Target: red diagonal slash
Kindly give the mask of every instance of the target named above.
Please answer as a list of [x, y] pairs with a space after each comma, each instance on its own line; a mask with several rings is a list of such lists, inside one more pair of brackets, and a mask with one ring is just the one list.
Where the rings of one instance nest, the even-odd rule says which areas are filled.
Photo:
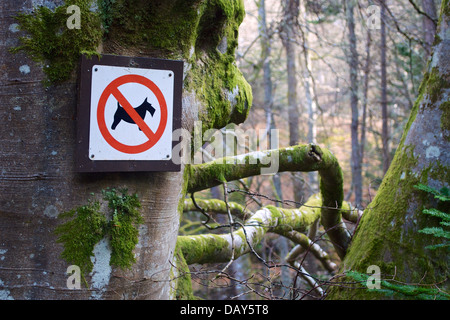
[[123, 95], [118, 89], [119, 88], [114, 88], [112, 92], [111, 93], [117, 100], [124, 109], [139, 127], [142, 131], [148, 138], [150, 140], [152, 140], [154, 136], [153, 132], [145, 122], [135, 110]]

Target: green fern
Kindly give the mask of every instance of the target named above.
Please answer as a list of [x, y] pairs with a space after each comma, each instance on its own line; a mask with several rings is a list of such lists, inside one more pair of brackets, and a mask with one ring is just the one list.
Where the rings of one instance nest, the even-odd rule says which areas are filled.
[[[388, 296], [399, 295], [408, 298], [430, 300], [450, 300], [450, 295], [437, 288], [433, 288], [429, 286], [421, 285], [398, 284], [383, 280], [380, 279], [380, 289], [370, 289], [366, 286], [370, 275], [354, 271], [348, 271], [346, 275], [355, 280], [367, 288], [367, 291], [374, 292]], [[450, 239], [450, 231], [444, 229], [443, 227], [448, 227], [450, 224], [450, 214], [439, 210], [435, 208], [429, 208], [422, 211], [425, 214], [441, 219], [439, 227], [429, 227], [419, 230], [420, 233], [431, 235], [437, 238]], [[444, 187], [438, 190], [426, 185], [420, 184], [413, 186], [417, 189], [432, 194], [434, 198], [442, 202], [450, 201], [449, 189]], [[450, 241], [444, 241], [443, 243], [434, 245], [427, 246], [424, 248], [434, 250], [440, 248], [446, 248], [450, 247]]]
[[437, 190], [429, 186], [423, 184], [419, 184], [414, 186], [416, 189], [421, 190], [434, 195], [436, 199], [443, 201], [450, 201], [449, 189], [445, 187], [444, 187], [439, 190]]
[[[438, 288], [434, 288], [430, 286], [420, 285], [397, 284], [381, 279], [380, 280], [380, 289], [371, 289], [367, 288], [368, 291], [371, 292], [382, 294], [386, 296], [398, 296], [406, 298], [410, 298], [420, 300], [450, 300], [450, 295], [443, 291]], [[369, 275], [362, 273], [354, 271], [347, 271], [346, 275], [354, 279], [354, 280], [367, 287], [367, 280], [369, 279]]]
[[[450, 231], [442, 229], [446, 227], [450, 226], [450, 214], [441, 211], [435, 208], [431, 208], [429, 209], [424, 209], [422, 212], [425, 214], [436, 217], [443, 220], [439, 222], [442, 227], [430, 227], [419, 230], [420, 233], [427, 234], [431, 235], [438, 238], [450, 239]], [[439, 200], [443, 202], [450, 201], [449, 189], [444, 187], [438, 190], [426, 185], [420, 184], [414, 186], [416, 189], [424, 191], [433, 195], [435, 199]], [[450, 248], [450, 242], [446, 240], [443, 244], [431, 245], [427, 246], [424, 248], [433, 250], [439, 248]]]

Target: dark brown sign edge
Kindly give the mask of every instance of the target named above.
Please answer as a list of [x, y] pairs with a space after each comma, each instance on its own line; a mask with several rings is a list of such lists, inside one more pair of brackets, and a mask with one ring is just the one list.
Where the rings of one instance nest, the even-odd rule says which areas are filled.
[[[90, 160], [89, 155], [90, 103], [92, 74], [91, 70], [94, 65], [102, 65], [167, 70], [171, 70], [174, 75], [174, 86], [172, 132], [181, 127], [182, 101], [183, 61], [140, 57], [133, 57], [110, 55], [93, 56], [89, 57], [82, 55], [80, 59], [78, 90], [77, 119], [76, 163], [75, 168], [75, 172], [146, 172], [150, 171], [173, 172], [179, 172], [182, 166], [173, 162], [172, 159], [166, 160]], [[172, 141], [172, 150], [178, 142]]]

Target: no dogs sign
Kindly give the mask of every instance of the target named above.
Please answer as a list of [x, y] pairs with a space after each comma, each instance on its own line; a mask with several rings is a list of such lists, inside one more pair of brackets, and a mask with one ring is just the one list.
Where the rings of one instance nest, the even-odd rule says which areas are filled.
[[78, 144], [77, 169], [82, 172], [117, 171], [177, 171], [181, 168], [172, 162], [172, 152], [174, 144], [172, 134], [174, 130], [180, 128], [181, 116], [181, 93], [183, 69], [183, 62], [181, 61], [103, 55], [100, 59], [96, 57], [90, 58], [82, 57], [81, 69], [80, 95], [78, 111]]

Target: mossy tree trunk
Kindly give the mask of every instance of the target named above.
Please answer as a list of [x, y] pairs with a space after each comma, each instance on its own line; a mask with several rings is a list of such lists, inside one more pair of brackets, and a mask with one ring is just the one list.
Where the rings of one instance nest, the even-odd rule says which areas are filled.
[[[448, 292], [449, 264], [447, 248], [431, 250], [425, 246], [441, 243], [442, 239], [417, 232], [422, 229], [439, 225], [440, 219], [423, 214], [424, 209], [434, 208], [449, 213], [449, 207], [443, 202], [439, 202], [431, 195], [414, 187], [419, 184], [427, 185], [435, 189], [449, 188], [450, 178], [450, 101], [450, 5], [448, 1], [441, 1], [441, 15], [429, 63], [408, 123], [394, 158], [375, 197], [364, 213], [345, 258], [341, 267], [342, 272], [351, 270], [365, 274], [369, 266], [374, 265], [380, 267], [381, 279], [392, 279], [398, 283], [413, 284], [426, 287], [435, 284]], [[376, 291], [350, 289], [348, 285], [342, 286], [337, 285], [330, 292], [328, 299], [384, 299], [388, 297]], [[400, 295], [393, 298], [406, 298]]]
[[[244, 16], [243, 2], [239, 0], [170, 0], [139, 1], [131, 0], [102, 1], [74, 0], [44, 2], [50, 10], [33, 10], [29, 0], [24, 8], [21, 1], [7, 0], [0, 5], [0, 58], [1, 63], [0, 104], [2, 120], [0, 146], [1, 163], [0, 192], [0, 299], [167, 299], [176, 296], [168, 280], [171, 276], [180, 215], [186, 188], [183, 171], [174, 173], [113, 173], [77, 174], [74, 169], [76, 142], [77, 75], [74, 67], [82, 51], [122, 55], [183, 60], [185, 64], [183, 98], [182, 127], [191, 131], [195, 120], [202, 120], [203, 130], [222, 127], [231, 122], [240, 123], [246, 118], [251, 102], [251, 89], [235, 65], [234, 52], [237, 45], [238, 27]], [[101, 190], [109, 188], [125, 188], [139, 196], [144, 223], [139, 227], [139, 242], [134, 251], [136, 262], [128, 271], [108, 265], [111, 251], [107, 238], [94, 248], [94, 272], [86, 277], [89, 288], [82, 286], [80, 290], [68, 290], [66, 269], [71, 264], [61, 259], [62, 246], [56, 242], [55, 228], [59, 225], [58, 214], [86, 204], [89, 199], [101, 199]], [[69, 4], [79, 5], [81, 9], [81, 29], [68, 30], [66, 26], [66, 8], [58, 9]], [[26, 41], [25, 52], [11, 53], [9, 49], [25, 43], [19, 40], [23, 35], [30, 38]], [[14, 17], [23, 12], [31, 14], [19, 23]], [[50, 79], [59, 81], [47, 87], [41, 81]]]

